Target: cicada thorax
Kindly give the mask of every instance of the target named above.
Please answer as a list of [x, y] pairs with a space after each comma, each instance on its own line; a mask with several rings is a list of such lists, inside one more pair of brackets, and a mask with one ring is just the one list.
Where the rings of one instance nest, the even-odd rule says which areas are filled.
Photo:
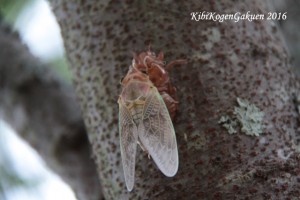
[[139, 124], [142, 117], [143, 108], [148, 94], [152, 87], [153, 87], [150, 81], [148, 81], [130, 80], [124, 88], [121, 94], [121, 97], [128, 110], [129, 110], [132, 117], [134, 121], [137, 126]]

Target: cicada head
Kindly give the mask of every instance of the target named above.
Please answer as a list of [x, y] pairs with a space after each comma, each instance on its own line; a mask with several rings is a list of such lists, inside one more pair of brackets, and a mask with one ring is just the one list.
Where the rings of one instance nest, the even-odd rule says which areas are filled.
[[144, 73], [133, 65], [129, 67], [129, 70], [125, 77], [122, 79], [121, 83], [124, 88], [131, 80], [137, 80], [146, 82], [150, 80], [149, 79], [148, 75]]
[[150, 89], [153, 85], [151, 81], [149, 80], [149, 76], [141, 71], [133, 65], [132, 66], [131, 65], [127, 74], [122, 81], [122, 88], [123, 88], [122, 92], [120, 96], [123, 101], [129, 103], [140, 99], [146, 96]]

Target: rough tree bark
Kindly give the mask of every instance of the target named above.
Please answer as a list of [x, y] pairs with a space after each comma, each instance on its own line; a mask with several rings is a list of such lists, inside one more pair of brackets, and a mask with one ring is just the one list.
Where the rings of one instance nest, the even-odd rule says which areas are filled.
[[[192, 11], [213, 11], [219, 13], [229, 13], [240, 12], [265, 13], [271, 9], [263, 2], [257, 0], [245, 1], [223, 1], [217, 4], [210, 1], [197, 1], [193, 3], [181, 1], [164, 1], [156, 2], [136, 1], [76, 1], [50, 0], [61, 27], [79, 101], [102, 187], [105, 199], [286, 199], [295, 199], [299, 197], [300, 185], [299, 167], [300, 161], [299, 146], [298, 113], [293, 100], [299, 87], [289, 68], [287, 52], [274, 22], [265, 20], [232, 22], [228, 21], [221, 23], [209, 20], [196, 22], [190, 20]], [[179, 150], [180, 167], [177, 175], [173, 178], [168, 178], [162, 175], [151, 160], [139, 149], [137, 153], [136, 170], [136, 183], [133, 191], [129, 194], [125, 187], [121, 163], [118, 132], [118, 110], [117, 101], [120, 90], [119, 81], [125, 74], [131, 61], [131, 51], [145, 50], [150, 42], [155, 51], [164, 50], [167, 61], [186, 57], [189, 61], [188, 65], [175, 68], [171, 73], [172, 81], [177, 88], [179, 101], [179, 111], [174, 122]], [[244, 134], [245, 127], [251, 126], [251, 120], [240, 122], [233, 127], [237, 133], [231, 134], [218, 122], [222, 116], [234, 117], [238, 107], [237, 98], [244, 99], [255, 105], [255, 111], [257, 106], [264, 114], [263, 122], [265, 129], [257, 137]], [[91, 197], [98, 191], [92, 190]], [[80, 163], [84, 169], [86, 163]], [[228, 119], [227, 125], [232, 125]]]
[[[295, 80], [289, 69], [287, 52], [274, 22], [266, 20], [227, 22], [221, 23], [210, 20], [196, 22], [191, 20], [190, 12], [195, 11], [213, 11], [219, 13], [249, 12], [266, 14], [270, 9], [267, 4], [257, 0], [247, 1], [222, 1], [222, 3], [203, 1], [186, 2], [182, 1], [124, 1], [120, 2], [110, 1], [67, 1], [51, 0], [53, 8], [61, 27], [69, 60], [74, 77], [74, 81], [87, 128], [104, 194], [106, 199], [246, 199], [296, 198], [299, 194], [299, 153], [298, 115], [293, 102], [293, 96], [296, 90]], [[177, 88], [180, 103], [177, 117], [174, 122], [179, 148], [180, 165], [178, 173], [174, 178], [166, 178], [157, 169], [152, 161], [147, 159], [147, 155], [139, 149], [137, 154], [136, 179], [134, 191], [130, 193], [126, 191], [120, 157], [118, 130], [118, 110], [117, 101], [120, 90], [119, 81], [125, 74], [131, 61], [130, 51], [146, 50], [149, 43], [155, 51], [164, 50], [166, 59], [171, 60], [186, 57], [189, 61], [189, 65], [175, 68], [171, 74], [174, 84]], [[243, 129], [238, 129], [236, 134], [230, 135], [218, 122], [221, 117], [226, 115], [233, 116], [237, 97], [247, 100], [264, 112], [263, 122], [265, 127], [263, 133], [257, 137], [245, 135]], [[245, 122], [242, 126], [251, 126]]]

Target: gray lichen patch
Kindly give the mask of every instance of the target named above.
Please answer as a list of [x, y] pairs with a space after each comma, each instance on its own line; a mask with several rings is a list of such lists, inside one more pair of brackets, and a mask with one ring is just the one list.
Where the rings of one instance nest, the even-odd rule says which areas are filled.
[[252, 181], [254, 177], [257, 172], [257, 170], [253, 169], [249, 170], [251, 171], [247, 171], [235, 170], [230, 173], [229, 173], [222, 179], [218, 185], [219, 186], [231, 187], [234, 185], [241, 185], [246, 183]]
[[234, 111], [233, 113], [234, 117], [232, 118], [226, 115], [221, 117], [221, 118], [218, 123], [223, 125], [222, 126], [226, 128], [229, 134], [233, 134], [237, 132], [238, 131], [236, 131], [239, 124], [241, 127], [241, 131], [247, 135], [254, 136], [258, 136], [263, 133], [264, 126], [263, 123], [264, 112], [263, 112], [253, 104], [250, 103], [246, 100], [240, 99], [242, 98], [237, 98], [237, 100], [238, 106], [234, 106]]
[[225, 128], [226, 128], [229, 134], [232, 134], [237, 133], [237, 129], [236, 131], [238, 124], [237, 120], [233, 119], [232, 119], [227, 115], [224, 116], [222, 116], [218, 122], [220, 124]]
[[244, 99], [237, 98], [237, 103], [238, 101], [239, 107], [234, 107], [234, 115], [235, 113], [237, 119], [242, 126], [241, 131], [248, 135], [258, 136], [262, 133], [264, 128], [263, 123], [264, 112], [263, 112], [253, 104], [251, 104], [246, 100], [242, 100]]

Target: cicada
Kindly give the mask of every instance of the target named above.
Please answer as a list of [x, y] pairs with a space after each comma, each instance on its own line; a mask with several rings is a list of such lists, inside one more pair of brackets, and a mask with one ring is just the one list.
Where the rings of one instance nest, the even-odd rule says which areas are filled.
[[[148, 51], [135, 56], [127, 74], [122, 81], [122, 92], [118, 99], [119, 109], [119, 126], [121, 153], [125, 180], [128, 191], [132, 190], [134, 185], [135, 167], [136, 152], [137, 144], [152, 157], [160, 171], [168, 177], [174, 176], [177, 172], [179, 163], [177, 145], [175, 133], [169, 111], [174, 114], [176, 110], [178, 102], [171, 97], [168, 92], [174, 90], [171, 86], [166, 72], [164, 68], [164, 62], [162, 62], [163, 55], [161, 53], [157, 58], [153, 52]], [[169, 110], [166, 104], [166, 102], [169, 106]]]

